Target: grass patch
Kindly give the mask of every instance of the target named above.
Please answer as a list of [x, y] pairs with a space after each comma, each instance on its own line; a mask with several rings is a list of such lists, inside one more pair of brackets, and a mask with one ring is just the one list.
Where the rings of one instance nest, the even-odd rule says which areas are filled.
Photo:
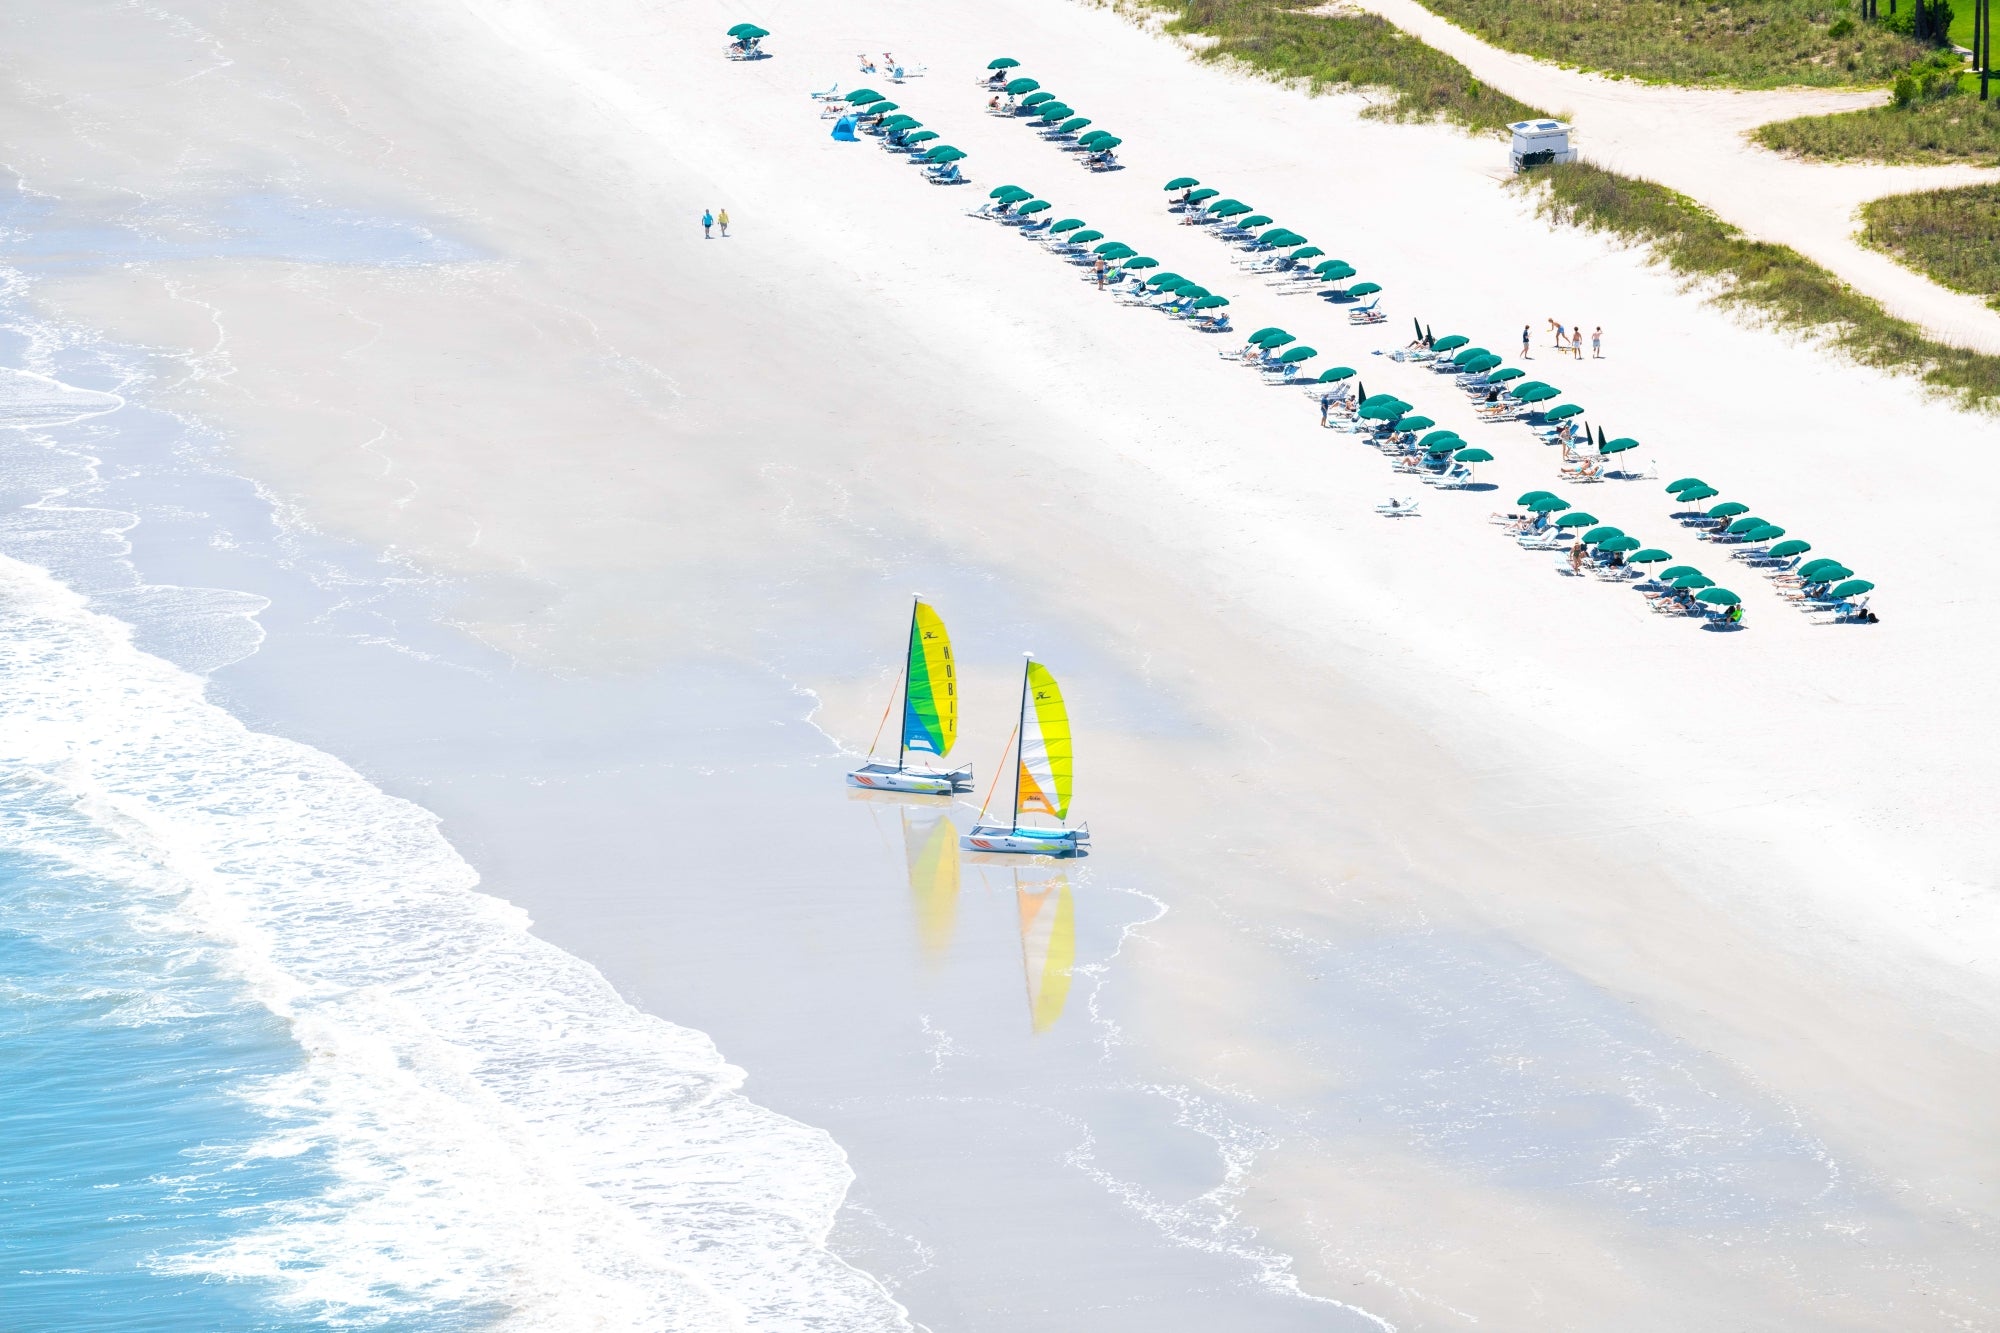
[[1940, 99], [1924, 99], [1904, 107], [1886, 106], [1852, 112], [1775, 122], [1757, 128], [1754, 138], [1766, 148], [1812, 160], [1928, 164], [2000, 164], [2000, 100], [1984, 102], [1963, 92]]
[[1571, 66], [1680, 85], [1762, 88], [1798, 85], [1835, 86], [1884, 83], [1930, 48], [1879, 24], [1854, 21], [1848, 4], [1828, 0], [1570, 0], [1424, 0], [1427, 7], [1499, 47]]
[[2000, 233], [2000, 185], [1980, 185], [1881, 198], [1864, 204], [1862, 240], [1944, 286], [1986, 298], [1988, 305], [2000, 310], [2000, 255], [1992, 239]]
[[1940, 344], [1909, 322], [1889, 316], [1876, 301], [1857, 292], [1789, 247], [1754, 241], [1689, 198], [1655, 184], [1623, 177], [1585, 163], [1541, 167], [1516, 179], [1521, 189], [1543, 188], [1538, 211], [1552, 221], [1613, 234], [1649, 247], [1656, 258], [1679, 276], [1717, 282], [1716, 301], [1759, 316], [1774, 326], [1818, 338], [1865, 366], [1909, 372], [1967, 405], [1991, 405], [2000, 395], [2000, 357]]
[[1413, 38], [1378, 17], [1367, 14], [1330, 16], [1301, 13], [1290, 0], [1154, 0], [1154, 7], [1176, 13], [1167, 31], [1211, 38], [1199, 54], [1206, 60], [1233, 60], [1275, 77], [1306, 79], [1315, 93], [1337, 87], [1380, 88], [1392, 94], [1390, 100], [1371, 106], [1364, 115], [1403, 122], [1444, 120], [1474, 132], [1498, 130], [1517, 120], [1541, 117], [1544, 113], [1481, 83], [1460, 63]]

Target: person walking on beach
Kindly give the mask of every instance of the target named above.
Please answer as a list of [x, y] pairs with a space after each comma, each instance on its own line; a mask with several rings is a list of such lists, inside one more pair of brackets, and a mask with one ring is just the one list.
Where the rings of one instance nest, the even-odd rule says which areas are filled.
[[1569, 554], [1569, 562], [1573, 574], [1581, 574], [1584, 561], [1585, 549], [1583, 542], [1579, 539], [1573, 545]]
[[1573, 325], [1573, 332], [1571, 342], [1571, 349], [1576, 359], [1582, 360], [1582, 347], [1583, 337], [1580, 323]]
[[1100, 257], [1095, 261], [1094, 268], [1096, 283], [1099, 290], [1103, 290], [1105, 286], [1108, 265], [1105, 259]]
[[730, 222], [726, 207], [718, 211], [717, 220], [721, 236], [727, 238]]
[[1530, 326], [1524, 323], [1521, 339], [1521, 355], [1523, 359], [1531, 359], [1531, 348]]
[[712, 238], [711, 229], [714, 224], [714, 218], [711, 210], [705, 209], [701, 219], [705, 239]]
[[1601, 349], [1602, 329], [1600, 325], [1594, 329], [1591, 340], [1593, 359], [1601, 359]]
[[1554, 337], [1555, 346], [1558, 352], [1565, 350], [1566, 336], [1565, 326], [1558, 322], [1553, 321], [1555, 330]]

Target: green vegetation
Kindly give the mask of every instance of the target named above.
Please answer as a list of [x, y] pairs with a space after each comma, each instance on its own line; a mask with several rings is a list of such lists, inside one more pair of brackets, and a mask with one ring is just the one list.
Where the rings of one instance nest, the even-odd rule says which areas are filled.
[[[1796, 85], [1831, 86], [1885, 83], [1928, 48], [1884, 22], [1856, 22], [1846, 0], [1711, 0], [1707, 4], [1680, 0], [1425, 0], [1427, 7], [1499, 47], [1575, 67], [1681, 85], [1762, 88]], [[1896, 17], [1907, 17], [1913, 6], [1903, 3]]]
[[1519, 177], [1523, 189], [1543, 188], [1539, 211], [1555, 222], [1608, 232], [1649, 247], [1656, 258], [1678, 275], [1719, 284], [1713, 300], [1758, 315], [1774, 326], [1819, 338], [1861, 364], [1915, 373], [1927, 383], [1972, 405], [2000, 399], [2000, 357], [1952, 347], [1931, 339], [1915, 325], [1888, 315], [1877, 302], [1856, 292], [1788, 247], [1753, 241], [1691, 199], [1654, 184], [1622, 177], [1584, 163], [1544, 167]]
[[1907, 67], [1895, 80], [1892, 104], [1853, 112], [1776, 122], [1757, 128], [1756, 141], [1773, 150], [1815, 160], [1932, 164], [1970, 163], [1990, 166], [2000, 161], [2000, 100], [1978, 101], [1976, 77], [1964, 73], [1961, 61], [1950, 51], [1940, 51]]
[[1386, 89], [1393, 99], [1371, 107], [1364, 114], [1397, 121], [1445, 120], [1477, 133], [1545, 114], [1478, 82], [1463, 65], [1371, 14], [1324, 16], [1300, 12], [1291, 0], [1152, 0], [1156, 7], [1177, 13], [1168, 31], [1212, 38], [1201, 54], [1208, 60], [1233, 59], [1275, 77], [1306, 79], [1314, 92], [1344, 86]]
[[2000, 310], [2000, 254], [1993, 242], [2000, 233], [2000, 185], [1980, 185], [1876, 199], [1863, 206], [1863, 240], [1948, 288], [1985, 297], [1988, 304]]

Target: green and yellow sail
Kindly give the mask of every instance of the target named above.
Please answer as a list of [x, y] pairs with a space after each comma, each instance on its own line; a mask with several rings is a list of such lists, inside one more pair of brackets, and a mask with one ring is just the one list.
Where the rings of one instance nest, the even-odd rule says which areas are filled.
[[919, 599], [914, 604], [910, 632], [906, 681], [903, 749], [945, 757], [956, 741], [958, 705], [955, 670], [948, 634], [941, 618], [931, 606]]

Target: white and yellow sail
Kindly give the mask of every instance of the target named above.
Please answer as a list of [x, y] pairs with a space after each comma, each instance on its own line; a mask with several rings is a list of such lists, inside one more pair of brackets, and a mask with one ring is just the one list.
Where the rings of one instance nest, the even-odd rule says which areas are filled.
[[1021, 735], [1015, 819], [1030, 811], [1042, 812], [1061, 822], [1067, 817], [1073, 787], [1073, 751], [1069, 718], [1059, 684], [1045, 666], [1032, 660], [1027, 664], [1021, 721]]
[[1067, 875], [1061, 873], [1023, 885], [1017, 878], [1016, 891], [1023, 959], [1032, 1029], [1038, 1033], [1048, 1031], [1061, 1016], [1066, 1003], [1075, 961], [1076, 934], [1075, 907]]

